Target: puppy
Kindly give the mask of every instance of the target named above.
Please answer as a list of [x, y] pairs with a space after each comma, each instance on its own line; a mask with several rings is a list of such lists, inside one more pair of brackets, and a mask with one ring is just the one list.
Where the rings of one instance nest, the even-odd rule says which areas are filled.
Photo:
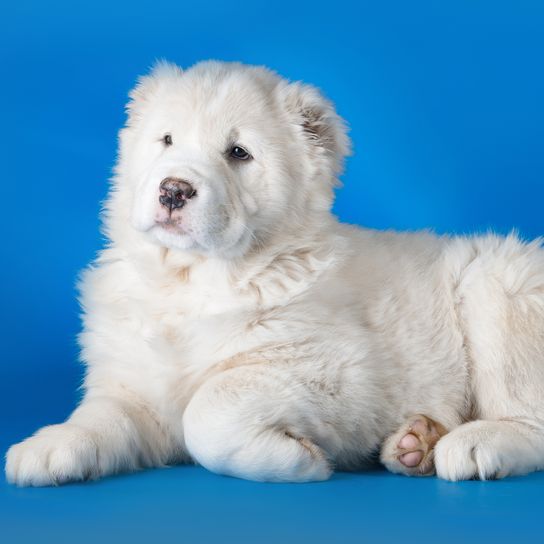
[[380, 232], [339, 223], [330, 210], [343, 161], [351, 148], [345, 125], [330, 102], [313, 86], [289, 82], [268, 69], [235, 63], [203, 62], [185, 71], [172, 64], [160, 63], [131, 91], [126, 126], [120, 131], [118, 160], [103, 219], [109, 244], [82, 277], [83, 330], [79, 338], [86, 371], [83, 400], [66, 422], [45, 427], [7, 452], [7, 480], [21, 486], [59, 484], [142, 468], [191, 461], [219, 473], [253, 480], [298, 482], [326, 480], [333, 470], [358, 470], [380, 450], [383, 463], [393, 471], [416, 475], [431, 474], [450, 480], [500, 477], [542, 469], [544, 462], [544, 253], [539, 240], [524, 244], [514, 235], [459, 238], [422, 233]]

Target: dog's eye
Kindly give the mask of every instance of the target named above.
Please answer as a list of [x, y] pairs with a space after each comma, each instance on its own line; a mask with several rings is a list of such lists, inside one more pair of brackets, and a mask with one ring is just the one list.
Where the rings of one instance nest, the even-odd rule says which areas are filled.
[[230, 152], [230, 156], [236, 159], [241, 160], [247, 160], [251, 158], [251, 156], [247, 150], [240, 146], [233, 146]]
[[170, 146], [173, 144], [173, 140], [171, 134], [165, 134], [162, 139], [163, 142], [165, 146]]

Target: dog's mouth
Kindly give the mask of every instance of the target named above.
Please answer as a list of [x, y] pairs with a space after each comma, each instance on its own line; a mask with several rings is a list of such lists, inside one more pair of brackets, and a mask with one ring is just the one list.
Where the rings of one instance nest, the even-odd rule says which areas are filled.
[[178, 234], [186, 234], [187, 232], [181, 225], [181, 224], [176, 221], [170, 220], [172, 219], [168, 219], [164, 221], [156, 221], [156, 226], [168, 232]]

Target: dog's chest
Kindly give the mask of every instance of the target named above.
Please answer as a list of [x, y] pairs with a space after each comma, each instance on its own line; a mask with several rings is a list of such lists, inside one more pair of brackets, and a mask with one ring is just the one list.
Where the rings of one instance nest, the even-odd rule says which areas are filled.
[[184, 374], [193, 372], [198, 373], [205, 372], [212, 366], [241, 352], [249, 350], [268, 340], [265, 328], [254, 325], [260, 323], [264, 312], [254, 302], [250, 296], [242, 296], [220, 280], [204, 284], [196, 281], [165, 286], [157, 291], [153, 301], [151, 311], [145, 319], [145, 333], [155, 345], [163, 363], [180, 369]]

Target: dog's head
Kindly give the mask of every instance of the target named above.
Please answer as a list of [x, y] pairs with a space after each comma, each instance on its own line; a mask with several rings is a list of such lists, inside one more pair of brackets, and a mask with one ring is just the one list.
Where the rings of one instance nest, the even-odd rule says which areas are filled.
[[172, 64], [160, 63], [146, 76], [142, 78], [129, 97], [127, 126], [121, 131], [118, 171], [118, 189], [130, 193], [131, 225], [162, 246], [230, 258], [242, 255], [255, 244], [264, 245], [271, 236], [307, 223], [308, 217], [316, 220], [330, 209], [335, 184], [350, 146], [344, 122], [336, 113], [332, 104], [313, 87], [299, 83], [290, 83], [267, 68], [208, 61], [184, 71]]

